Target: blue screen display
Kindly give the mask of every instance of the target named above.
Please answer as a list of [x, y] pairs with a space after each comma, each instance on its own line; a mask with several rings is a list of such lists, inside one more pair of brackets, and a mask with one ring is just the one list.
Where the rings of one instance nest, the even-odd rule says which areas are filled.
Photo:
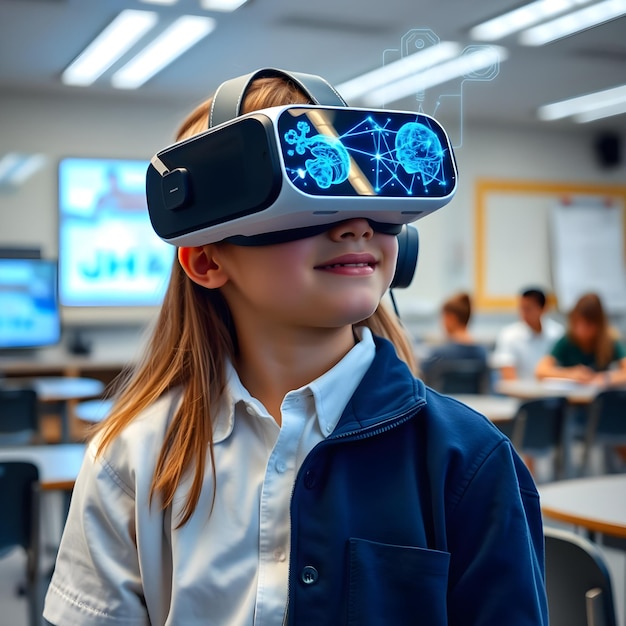
[[55, 344], [60, 340], [61, 326], [57, 295], [57, 265], [55, 261], [38, 259], [22, 259], [0, 258], [0, 349], [7, 349], [27, 347], [34, 348]]
[[145, 192], [147, 161], [107, 159], [67, 158], [61, 161], [59, 167], [59, 290], [61, 304], [68, 306], [146, 306], [161, 304], [170, 273], [175, 249], [156, 235], [149, 220]]
[[311, 195], [409, 197], [446, 197], [455, 187], [455, 169], [452, 151], [444, 131], [432, 118], [419, 114], [383, 111], [361, 111], [352, 109], [294, 108], [281, 113], [278, 123], [279, 138], [286, 171], [292, 183], [301, 191]]

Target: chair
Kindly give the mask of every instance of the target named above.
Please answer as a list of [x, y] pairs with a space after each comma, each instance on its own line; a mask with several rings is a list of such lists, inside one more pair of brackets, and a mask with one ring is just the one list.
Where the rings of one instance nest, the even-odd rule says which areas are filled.
[[39, 435], [39, 418], [37, 393], [31, 388], [0, 388], [0, 445], [14, 444], [18, 445], [32, 443]]
[[566, 415], [567, 399], [560, 397], [548, 397], [525, 401], [520, 405], [513, 420], [510, 438], [513, 445], [520, 454], [534, 456], [545, 454], [554, 450], [554, 473], [555, 479], [561, 477], [563, 470], [563, 431]]
[[617, 622], [610, 575], [604, 559], [597, 546], [590, 541], [569, 531], [544, 527], [546, 586], [549, 614], [549, 622], [551, 626], [616, 626]]
[[[588, 474], [592, 448], [597, 444], [603, 445], [607, 448], [626, 443], [626, 389], [611, 389], [600, 392], [590, 404], [585, 439], [582, 467], [583, 474]], [[609, 461], [609, 457], [605, 453], [605, 462]]]
[[11, 548], [20, 547], [26, 551], [27, 557], [26, 586], [29, 608], [29, 622], [31, 626], [40, 626], [42, 611], [39, 586], [39, 563], [40, 557], [39, 534], [39, 473], [36, 465], [26, 462], [6, 461], [0, 463], [0, 506], [2, 510], [0, 517], [0, 559], [9, 552]]
[[437, 358], [428, 364], [424, 364], [424, 382], [429, 386], [443, 394], [484, 394], [489, 392], [489, 369], [484, 359], [474, 358]]

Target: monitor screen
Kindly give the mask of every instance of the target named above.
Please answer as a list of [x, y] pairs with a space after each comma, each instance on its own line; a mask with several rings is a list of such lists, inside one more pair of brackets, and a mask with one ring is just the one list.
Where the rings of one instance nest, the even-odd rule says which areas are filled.
[[55, 261], [39, 259], [13, 258], [0, 258], [0, 349], [33, 348], [56, 344], [60, 341], [61, 328], [57, 294], [57, 265]]
[[149, 306], [161, 304], [171, 269], [175, 248], [158, 238], [150, 223], [145, 196], [145, 181], [148, 162], [137, 160], [82, 158], [66, 158], [59, 163], [59, 294], [61, 304], [68, 307]]

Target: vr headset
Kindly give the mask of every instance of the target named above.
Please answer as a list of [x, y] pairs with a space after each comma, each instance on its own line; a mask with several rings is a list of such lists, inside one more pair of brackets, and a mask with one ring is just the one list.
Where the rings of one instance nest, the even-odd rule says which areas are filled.
[[[452, 148], [444, 128], [428, 115], [400, 111], [372, 110], [348, 107], [331, 85], [318, 76], [272, 69], [265, 69], [222, 83], [214, 96], [208, 123], [208, 130], [163, 149], [152, 158], [146, 177], [147, 202], [152, 226], [161, 239], [178, 246], [196, 246], [225, 240], [240, 245], [268, 245], [316, 235], [335, 223], [357, 217], [368, 219], [374, 230], [400, 236], [404, 226], [440, 208], [449, 202], [457, 189], [457, 173]], [[241, 104], [252, 80], [275, 75], [295, 84], [314, 104], [273, 107], [241, 115]], [[417, 231], [399, 238], [415, 248], [411, 279], [417, 258]]]

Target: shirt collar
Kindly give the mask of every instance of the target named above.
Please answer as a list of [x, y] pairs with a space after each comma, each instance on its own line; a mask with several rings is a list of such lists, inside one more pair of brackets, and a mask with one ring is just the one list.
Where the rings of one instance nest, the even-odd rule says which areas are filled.
[[[375, 346], [371, 330], [366, 327], [358, 327], [353, 330], [359, 341], [334, 367], [315, 380], [299, 389], [288, 392], [286, 397], [313, 395], [316, 417], [321, 433], [326, 437], [333, 432], [347, 404], [373, 361], [375, 354]], [[227, 360], [226, 367], [226, 383], [224, 397], [220, 409], [214, 415], [214, 425], [213, 442], [217, 443], [226, 440], [234, 430], [235, 408], [241, 402], [247, 411], [260, 416], [267, 415], [267, 411], [260, 402], [249, 393], [242, 383], [232, 363]]]

